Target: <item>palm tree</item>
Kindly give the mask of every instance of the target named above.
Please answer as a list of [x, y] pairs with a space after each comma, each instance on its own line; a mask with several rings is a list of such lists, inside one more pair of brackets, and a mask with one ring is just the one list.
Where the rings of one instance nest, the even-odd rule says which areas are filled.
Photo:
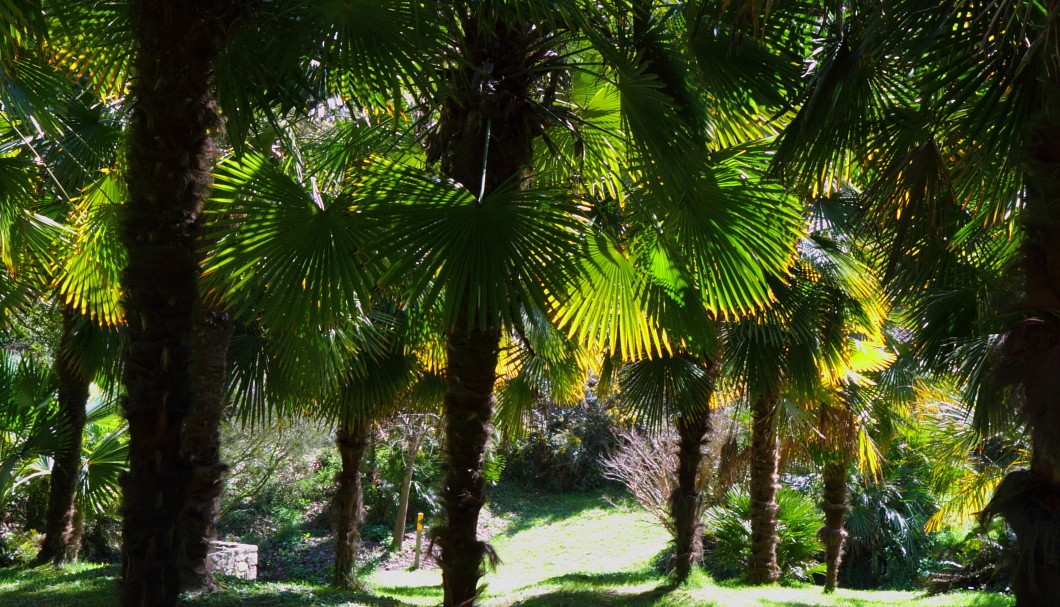
[[780, 412], [785, 397], [796, 402], [819, 402], [828, 390], [827, 386], [843, 381], [853, 356], [852, 336], [860, 334], [869, 341], [879, 341], [886, 308], [867, 268], [821, 233], [815, 233], [802, 242], [800, 258], [790, 283], [776, 286], [777, 303], [760, 315], [730, 325], [727, 330], [726, 360], [739, 383], [745, 383], [751, 410], [751, 557], [748, 567], [748, 580], [754, 584], [772, 583], [779, 578], [776, 556], [776, 495], [779, 480], [778, 439]]
[[[92, 93], [44, 62], [34, 49], [26, 48], [21, 59], [3, 67], [8, 81], [1, 98], [5, 147], [9, 153], [3, 171], [4, 225], [0, 228], [5, 268], [14, 274], [14, 284], [26, 297], [21, 302], [8, 297], [7, 308], [39, 306], [46, 300], [55, 301], [62, 317], [59, 340], [52, 357], [60, 383], [58, 403], [69, 430], [68, 441], [53, 452], [54, 467], [50, 476], [45, 538], [37, 560], [61, 562], [76, 560], [80, 546], [74, 533], [75, 493], [81, 456], [81, 442], [89, 387], [104, 361], [81, 350], [87, 334], [102, 335], [84, 324], [86, 320], [108, 326], [117, 322], [116, 269], [122, 258], [101, 215], [107, 215], [99, 196], [104, 190], [94, 183], [101, 168], [113, 166], [120, 135], [115, 112], [93, 99]], [[43, 168], [32, 168], [16, 156], [39, 158]], [[40, 115], [46, 115], [42, 128], [31, 127]], [[27, 79], [32, 70], [39, 70], [36, 77]]]
[[[821, 22], [829, 24], [800, 107], [801, 121], [788, 135], [777, 166], [810, 176], [841, 175], [844, 161], [871, 169], [868, 205], [876, 216], [891, 218], [891, 269], [905, 267], [915, 271], [890, 274], [914, 292], [927, 286], [944, 287], [953, 277], [933, 255], [946, 252], [959, 259], [976, 259], [976, 238], [992, 232], [1007, 233], [1004, 239], [1020, 243], [1018, 266], [1023, 281], [1020, 295], [995, 337], [992, 357], [982, 358], [988, 349], [978, 349], [979, 372], [971, 390], [980, 422], [1004, 417], [1001, 406], [1020, 413], [1028, 425], [1033, 453], [1030, 469], [1009, 474], [983, 513], [1004, 516], [1016, 531], [1022, 557], [1013, 584], [1019, 605], [1045, 605], [1060, 591], [1056, 560], [1045, 555], [1060, 542], [1060, 525], [1055, 496], [1060, 486], [1056, 392], [1049, 378], [1056, 376], [1056, 357], [1042, 354], [1055, 350], [1060, 330], [1055, 321], [1057, 294], [1051, 283], [1060, 237], [1054, 224], [1056, 183], [1054, 139], [1057, 92], [1056, 3], [931, 3], [912, 0], [882, 7], [842, 3]], [[955, 361], [946, 355], [942, 365], [953, 369]]]
[[[130, 98], [132, 115], [127, 155], [129, 196], [122, 218], [122, 240], [128, 251], [128, 263], [123, 273], [123, 301], [127, 322], [128, 345], [124, 377], [126, 390], [125, 411], [130, 426], [130, 469], [123, 485], [123, 552], [121, 605], [175, 605], [181, 587], [175, 566], [181, 547], [177, 526], [189, 477], [181, 452], [181, 431], [193, 404], [189, 371], [191, 338], [198, 301], [197, 221], [208, 192], [215, 151], [211, 131], [219, 126], [213, 96], [213, 63], [224, 48], [229, 31], [241, 16], [239, 3], [217, 1], [204, 3], [160, 2], [133, 2], [129, 8], [131, 32], [135, 40], [134, 83]], [[206, 537], [182, 549], [206, 556]]]
[[703, 364], [702, 359], [686, 354], [665, 355], [652, 359], [645, 359], [628, 364], [620, 374], [621, 392], [628, 406], [639, 412], [650, 427], [661, 425], [664, 419], [672, 417], [678, 436], [678, 448], [674, 490], [668, 497], [669, 513], [671, 517], [675, 551], [672, 562], [675, 579], [680, 582], [688, 578], [692, 570], [701, 560], [703, 555], [701, 519], [705, 506], [701, 490], [702, 484], [699, 474], [704, 440], [711, 429], [710, 409], [714, 391], [715, 372], [713, 365]]

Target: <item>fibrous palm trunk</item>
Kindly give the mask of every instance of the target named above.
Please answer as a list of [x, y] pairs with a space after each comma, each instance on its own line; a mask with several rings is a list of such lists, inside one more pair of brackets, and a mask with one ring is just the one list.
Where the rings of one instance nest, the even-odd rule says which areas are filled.
[[825, 524], [818, 530], [818, 537], [825, 547], [826, 559], [825, 593], [832, 592], [838, 587], [838, 574], [842, 556], [842, 551], [847, 533], [844, 527], [845, 519], [850, 510], [850, 506], [847, 500], [847, 460], [844, 458], [827, 462], [823, 470], [823, 490], [821, 506], [825, 517]]
[[677, 484], [670, 497], [670, 508], [674, 523], [675, 534], [674, 576], [679, 583], [686, 580], [695, 566], [702, 560], [703, 554], [701, 517], [703, 510], [703, 497], [698, 476], [699, 467], [703, 457], [703, 447], [705, 439], [711, 428], [709, 407], [697, 414], [681, 414], [676, 420], [679, 441], [676, 476]]
[[[466, 9], [459, 45], [465, 66], [451, 71], [447, 84], [448, 96], [429, 150], [430, 159], [439, 161], [442, 172], [482, 198], [505, 183], [517, 184], [531, 163], [531, 142], [541, 126], [531, 103], [531, 86], [540, 75], [531, 64], [536, 53], [540, 54], [541, 32], [518, 19], [512, 23], [505, 21], [505, 5], [485, 5]], [[440, 552], [445, 607], [468, 607], [474, 604], [489, 547], [477, 538], [478, 515], [485, 501], [483, 467], [493, 408], [492, 396], [502, 331], [496, 315], [488, 312], [476, 318], [466, 312], [472, 297], [472, 286], [490, 289], [492, 285], [474, 285], [475, 276], [469, 276], [468, 287], [447, 294], [458, 299], [459, 316], [447, 333], [447, 393], [444, 400], [445, 428], [444, 462], [445, 472], [441, 497], [446, 511], [446, 524], [431, 531]]]
[[1025, 282], [1024, 308], [1030, 311], [1026, 319], [1007, 330], [999, 363], [994, 372], [999, 384], [1016, 386], [1022, 405], [1021, 413], [1030, 431], [1032, 448], [1031, 469], [1010, 473], [1000, 484], [983, 514], [988, 517], [998, 515], [1006, 519], [1016, 534], [1020, 557], [1014, 572], [1013, 589], [1018, 607], [1055, 606], [1060, 596], [1060, 176], [1060, 83], [1054, 66], [1039, 77], [1045, 87], [1046, 108], [1031, 129], [1027, 161], [1027, 186], [1021, 218], [1025, 232], [1022, 258]]
[[356, 577], [356, 558], [360, 545], [359, 527], [363, 520], [363, 496], [360, 472], [361, 463], [368, 445], [369, 438], [368, 425], [356, 422], [351, 424], [342, 424], [337, 432], [336, 441], [341, 461], [341, 468], [336, 477], [337, 488], [332, 503], [334, 527], [336, 535], [335, 564], [332, 587], [349, 590], [360, 589], [360, 585]]
[[185, 592], [200, 593], [216, 590], [211, 561], [208, 557], [210, 541], [216, 537], [216, 523], [219, 513], [224, 474], [227, 468], [221, 460], [220, 427], [224, 414], [227, 351], [234, 327], [233, 321], [224, 310], [217, 308], [203, 308], [198, 315], [193, 331], [192, 340], [193, 350], [190, 371], [194, 401], [192, 409], [186, 421], [182, 438], [182, 455], [190, 470], [189, 486], [179, 521], [182, 545], [180, 554], [181, 586]]
[[81, 517], [77, 516], [76, 491], [81, 468], [82, 437], [86, 420], [86, 406], [89, 395], [90, 380], [78, 367], [75, 353], [70, 349], [78, 313], [67, 306], [63, 311], [62, 332], [58, 351], [55, 361], [55, 370], [58, 381], [58, 402], [64, 424], [68, 429], [69, 435], [61, 450], [54, 454], [45, 525], [45, 538], [37, 558], [38, 562], [66, 563], [76, 561], [80, 551], [82, 531]]
[[129, 424], [130, 448], [129, 470], [123, 479], [123, 531], [121, 604], [126, 607], [176, 605], [180, 589], [178, 520], [190, 482], [190, 470], [181, 453], [184, 420], [191, 409], [193, 396], [189, 373], [191, 334], [198, 305], [196, 235], [199, 215], [210, 186], [209, 172], [216, 156], [210, 133], [219, 126], [212, 94], [212, 62], [222, 49], [226, 33], [233, 25], [236, 2], [224, 0], [138, 0], [130, 8], [136, 51], [128, 161], [129, 199], [123, 210], [121, 236], [129, 255], [122, 279], [128, 342], [124, 375], [125, 390], [124, 413]]
[[751, 407], [752, 421], [750, 494], [751, 554], [748, 566], [748, 581], [752, 584], [766, 584], [775, 582], [780, 578], [776, 552], [777, 542], [777, 525], [778, 459], [777, 418], [779, 400], [776, 395], [766, 394], [753, 399]]

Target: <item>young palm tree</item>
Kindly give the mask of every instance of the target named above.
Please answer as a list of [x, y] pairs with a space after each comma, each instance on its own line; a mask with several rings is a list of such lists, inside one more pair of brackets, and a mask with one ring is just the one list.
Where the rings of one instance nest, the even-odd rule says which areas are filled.
[[746, 383], [751, 412], [751, 557], [748, 566], [748, 580], [754, 584], [773, 583], [779, 578], [776, 556], [777, 535], [778, 437], [780, 410], [785, 398], [799, 402], [818, 402], [830, 386], [842, 380], [851, 364], [853, 335], [860, 334], [870, 341], [879, 340], [886, 309], [867, 268], [822, 234], [813, 234], [802, 243], [800, 259], [790, 283], [776, 287], [777, 303], [760, 315], [729, 325], [727, 332], [726, 360], [741, 383]]

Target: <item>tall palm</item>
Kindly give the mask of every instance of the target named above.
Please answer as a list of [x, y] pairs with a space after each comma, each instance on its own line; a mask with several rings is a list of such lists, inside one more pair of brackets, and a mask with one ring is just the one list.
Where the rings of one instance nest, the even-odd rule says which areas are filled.
[[[788, 139], [788, 153], [778, 157], [782, 167], [808, 171], [814, 176], [833, 173], [842, 155], [872, 169], [875, 176], [870, 206], [895, 219], [892, 260], [909, 251], [918, 271], [900, 276], [911, 291], [951, 280], [929, 254], [948, 251], [972, 259], [968, 240], [998, 227], [1021, 242], [1018, 266], [1024, 284], [1010, 317], [998, 332], [989, 372], [979, 374], [993, 389], [975, 391], [978, 420], [996, 419], [999, 405], [1018, 410], [1029, 427], [1033, 455], [1030, 469], [1009, 474], [984, 512], [1005, 517], [1016, 531], [1022, 556], [1013, 584], [1019, 605], [1045, 605], [1060, 591], [1056, 560], [1046, 556], [1060, 541], [1058, 417], [1060, 411], [1050, 377], [1056, 376], [1056, 351], [1060, 330], [1055, 321], [1058, 296], [1052, 284], [1060, 240], [1055, 224], [1056, 156], [1053, 150], [1058, 88], [1057, 16], [1056, 3], [931, 3], [912, 0], [882, 8], [860, 7], [858, 2], [842, 4], [829, 20], [833, 25], [800, 109], [806, 120]], [[945, 227], [957, 224], [956, 238]], [[859, 95], [839, 94], [844, 90], [857, 90]]]
[[[189, 373], [191, 333], [198, 304], [198, 261], [196, 247], [198, 216], [207, 197], [215, 151], [211, 131], [219, 125], [213, 96], [213, 63], [223, 49], [231, 27], [242, 16], [239, 2], [133, 2], [129, 5], [131, 32], [135, 42], [134, 83], [129, 100], [133, 108], [127, 157], [129, 196], [122, 218], [122, 240], [130, 254], [123, 275], [123, 302], [128, 324], [128, 346], [125, 369], [125, 410], [130, 428], [130, 469], [124, 484], [123, 525], [122, 605], [174, 605], [181, 586], [175, 567], [182, 538], [176, 530], [189, 477], [181, 455], [181, 430], [193, 402]], [[199, 541], [196, 546], [205, 558], [206, 541]]]

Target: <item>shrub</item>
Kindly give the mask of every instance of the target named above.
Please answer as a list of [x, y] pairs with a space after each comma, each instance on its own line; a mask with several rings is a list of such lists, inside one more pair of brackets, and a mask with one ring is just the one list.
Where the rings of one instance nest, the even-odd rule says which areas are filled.
[[[821, 547], [817, 539], [817, 531], [821, 525], [821, 516], [814, 501], [801, 493], [788, 489], [781, 489], [778, 493], [777, 559], [783, 580], [808, 580], [818, 565]], [[706, 560], [708, 567], [716, 577], [723, 578], [741, 577], [745, 574], [751, 548], [750, 497], [744, 489], [730, 491], [726, 496], [724, 505], [710, 508], [705, 513], [706, 538], [709, 554]]]
[[936, 509], [934, 496], [930, 493], [928, 478], [930, 471], [924, 455], [902, 443], [891, 446], [889, 460], [884, 464], [882, 478], [874, 481], [859, 480], [856, 474], [850, 482], [850, 502], [853, 507], [845, 522], [848, 534], [840, 580], [840, 586], [854, 589], [893, 588], [908, 589], [918, 587], [925, 574], [924, 567], [935, 543], [941, 539], [925, 532], [925, 524]]
[[989, 529], [975, 528], [960, 541], [948, 546], [942, 554], [935, 571], [929, 575], [926, 585], [929, 594], [937, 594], [960, 590], [972, 590], [1002, 592], [1009, 590], [1013, 570], [1019, 557], [1015, 545], [1015, 536], [1010, 527], [1001, 519], [996, 519]]
[[20, 529], [7, 527], [9, 528], [0, 528], [0, 567], [27, 564], [33, 560], [39, 551], [44, 535], [33, 529], [26, 531]]
[[603, 487], [606, 483], [601, 466], [601, 458], [615, 446], [614, 424], [607, 407], [590, 391], [583, 401], [568, 407], [550, 406], [547, 412], [533, 411], [531, 427], [525, 438], [508, 442], [499, 455], [504, 463], [502, 478], [550, 492], [592, 491]]

